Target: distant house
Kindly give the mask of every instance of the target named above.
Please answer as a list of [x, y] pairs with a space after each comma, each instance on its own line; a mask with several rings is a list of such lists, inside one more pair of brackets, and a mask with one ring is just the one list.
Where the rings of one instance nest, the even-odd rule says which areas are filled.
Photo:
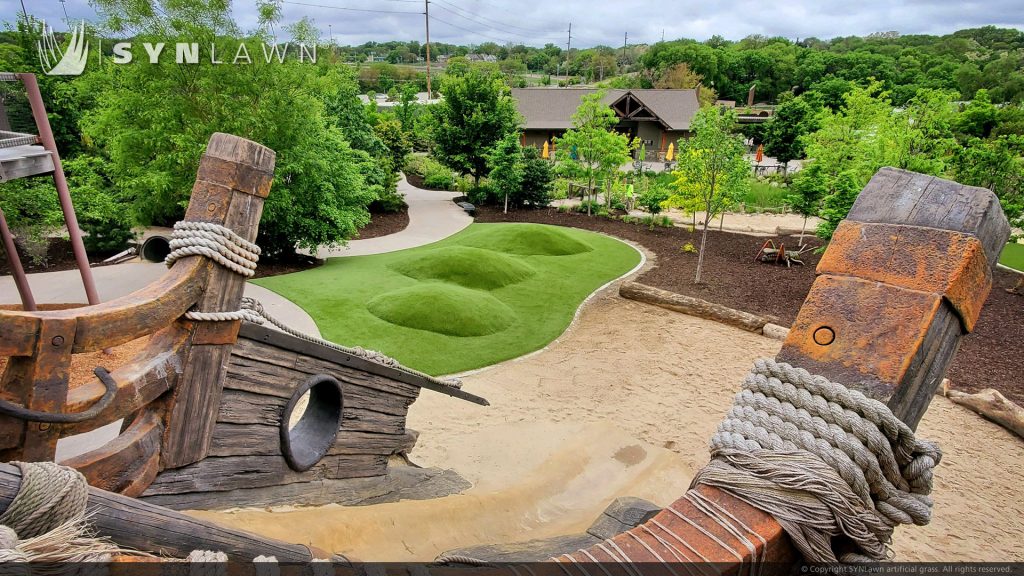
[[[689, 137], [691, 121], [699, 109], [696, 89], [611, 89], [606, 91], [603, 101], [614, 110], [620, 121], [615, 129], [633, 138], [639, 138], [645, 146], [646, 161], [662, 161], [670, 144], [678, 148], [678, 139]], [[552, 139], [561, 135], [572, 126], [572, 116], [584, 96], [598, 91], [594, 89], [562, 88], [525, 88], [511, 90], [519, 111], [525, 120], [523, 144], [542, 147], [545, 141], [553, 145]]]

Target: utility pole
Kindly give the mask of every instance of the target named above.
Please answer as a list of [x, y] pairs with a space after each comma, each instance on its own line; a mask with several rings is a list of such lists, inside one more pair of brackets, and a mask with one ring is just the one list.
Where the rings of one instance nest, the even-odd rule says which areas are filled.
[[623, 65], [627, 64], [626, 63], [626, 53], [628, 41], [628, 33], [627, 31], [624, 35], [624, 41], [622, 55]]
[[426, 72], [427, 94], [427, 101], [432, 100], [431, 72], [430, 63], [431, 58], [430, 53], [429, 19], [429, 0], [424, 0], [425, 4], [425, 20], [426, 42]]
[[572, 22], [569, 23], [566, 54], [567, 60], [567, 85], [570, 71], [571, 55], [571, 40], [572, 36], [571, 34]]
[[663, 43], [665, 40], [665, 32], [664, 28], [663, 28], [661, 36], [661, 42]]
[[25, 20], [26, 26], [27, 26], [29, 20], [28, 17], [27, 11], [25, 7], [24, 0], [21, 0], [21, 4], [23, 16]]
[[332, 24], [330, 23], [328, 24], [329, 28], [329, 32], [330, 42], [333, 47], [334, 41]]
[[65, 17], [65, 22], [69, 30], [71, 27], [71, 25], [69, 17], [66, 8], [66, 0], [58, 0], [61, 2], [63, 10]]

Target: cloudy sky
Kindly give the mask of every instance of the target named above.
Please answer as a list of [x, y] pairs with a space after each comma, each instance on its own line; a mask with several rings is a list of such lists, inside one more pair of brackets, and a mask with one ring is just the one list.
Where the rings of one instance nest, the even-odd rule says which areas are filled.
[[[472, 45], [489, 41], [542, 45], [549, 42], [565, 45], [568, 27], [572, 23], [573, 46], [622, 45], [624, 32], [629, 34], [629, 43], [646, 43], [682, 37], [704, 39], [716, 34], [735, 40], [751, 34], [787, 37], [793, 39], [814, 36], [822, 38], [895, 30], [905, 34], [921, 33], [940, 34], [964, 28], [991, 25], [1024, 29], [1024, 0], [959, 1], [955, 0], [733, 0], [724, 3], [711, 0], [669, 0], [634, 2], [619, 0], [430, 0], [431, 40]], [[423, 39], [423, 0], [281, 0], [285, 25], [308, 15], [318, 24], [325, 41], [331, 33], [338, 44], [359, 44], [368, 41]], [[73, 20], [97, 18], [87, 0], [22, 0], [28, 13], [45, 20], [58, 30], [66, 28], [64, 12]], [[234, 0], [233, 8], [237, 21], [247, 29], [256, 24], [254, 1]], [[0, 16], [9, 23], [22, 8], [21, 0], [0, 0]]]

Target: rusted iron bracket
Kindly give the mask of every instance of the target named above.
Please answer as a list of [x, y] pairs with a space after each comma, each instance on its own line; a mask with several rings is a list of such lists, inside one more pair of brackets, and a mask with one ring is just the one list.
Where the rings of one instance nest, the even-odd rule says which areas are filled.
[[849, 276], [915, 291], [943, 296], [957, 313], [966, 333], [973, 330], [992, 285], [992, 272], [981, 242], [977, 237], [961, 232], [914, 226], [844, 221], [839, 225], [826, 252], [817, 268], [818, 275]]
[[104, 385], [105, 391], [102, 397], [84, 411], [67, 413], [63, 412], [48, 412], [34, 410], [0, 399], [0, 413], [23, 421], [53, 424], [79, 423], [93, 418], [110, 405], [118, 390], [118, 384], [112, 378], [106, 368], [98, 367], [93, 372]]

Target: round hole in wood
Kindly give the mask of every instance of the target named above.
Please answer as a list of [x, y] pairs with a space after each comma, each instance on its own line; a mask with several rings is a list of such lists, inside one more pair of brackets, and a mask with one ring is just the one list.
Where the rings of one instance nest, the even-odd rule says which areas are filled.
[[282, 452], [288, 464], [292, 469], [300, 472], [308, 470], [321, 460], [335, 442], [342, 421], [343, 399], [341, 384], [333, 377], [321, 374], [312, 377], [302, 384], [294, 393], [285, 408], [280, 426]]

